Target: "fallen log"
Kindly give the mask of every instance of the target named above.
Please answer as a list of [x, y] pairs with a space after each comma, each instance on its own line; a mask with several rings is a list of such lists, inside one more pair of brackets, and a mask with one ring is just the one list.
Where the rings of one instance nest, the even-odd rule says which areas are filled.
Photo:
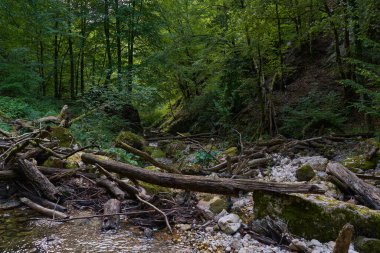
[[173, 168], [155, 160], [155, 159], [148, 154], [133, 147], [123, 142], [119, 141], [116, 144], [116, 146], [136, 155], [139, 156], [145, 160], [153, 165], [166, 171], [171, 173], [175, 173], [179, 174], [180, 173], [177, 169]]
[[3, 170], [1, 171], [0, 172], [0, 181], [6, 181], [11, 180], [17, 178], [17, 174], [14, 171], [10, 170]]
[[46, 176], [42, 174], [34, 164], [25, 159], [18, 159], [18, 165], [19, 163], [21, 173], [25, 175], [25, 176], [44, 196], [50, 200], [55, 201], [57, 200], [60, 194], [56, 187], [52, 184]]
[[121, 206], [121, 202], [119, 200], [115, 199], [109, 199], [104, 205], [103, 210], [104, 210], [103, 214], [106, 215], [103, 219], [101, 230], [103, 231], [114, 230], [118, 229], [120, 221], [120, 216], [118, 215], [113, 215], [112, 217], [112, 214], [116, 214], [120, 213]]
[[352, 172], [339, 163], [334, 163], [330, 162], [327, 166], [326, 171], [332, 177], [332, 181], [337, 184], [338, 188], [340, 186], [346, 189], [348, 189], [354, 194], [359, 196], [360, 198], [359, 200], [369, 207], [380, 211], [380, 189], [365, 182], [359, 178]]
[[67, 212], [67, 208], [56, 203], [51, 202], [47, 200], [31, 194], [26, 192], [21, 192], [20, 195], [29, 199], [37, 204], [45, 207], [48, 208], [59, 211], [60, 212]]
[[40, 213], [50, 217], [62, 219], [68, 218], [69, 216], [64, 213], [54, 210], [46, 208], [42, 206], [35, 203], [29, 199], [21, 196], [20, 201], [23, 203], [28, 206], [32, 209]]
[[104, 176], [97, 180], [96, 184], [105, 188], [113, 195], [119, 200], [123, 200], [125, 197], [125, 193], [120, 189], [116, 183], [110, 180], [109, 180]]
[[81, 157], [84, 162], [93, 165], [98, 164], [109, 171], [118, 173], [127, 177], [162, 186], [193, 191], [231, 195], [239, 194], [239, 192], [250, 192], [258, 190], [281, 193], [323, 193], [324, 191], [316, 185], [300, 183], [283, 183], [267, 182], [243, 179], [229, 179], [223, 178], [215, 179], [199, 176], [195, 176], [163, 173], [146, 170], [138, 167], [111, 160], [102, 160], [95, 156], [90, 154], [83, 154]]

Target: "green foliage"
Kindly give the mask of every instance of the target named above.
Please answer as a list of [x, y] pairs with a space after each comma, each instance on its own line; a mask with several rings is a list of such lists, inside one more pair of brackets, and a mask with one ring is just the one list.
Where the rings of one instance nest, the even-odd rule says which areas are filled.
[[119, 161], [130, 164], [136, 166], [142, 166], [143, 164], [140, 159], [136, 156], [130, 153], [129, 153], [122, 149], [118, 148], [107, 148], [109, 149], [105, 149], [105, 152], [109, 153], [113, 158]]
[[284, 107], [283, 124], [281, 128], [281, 132], [289, 136], [300, 138], [316, 134], [322, 134], [329, 131], [341, 131], [343, 124], [346, 120], [342, 98], [337, 93], [331, 92], [326, 93], [313, 91], [309, 93], [308, 96], [302, 98], [293, 106]]
[[208, 152], [201, 150], [194, 153], [194, 158], [192, 161], [193, 163], [198, 164], [205, 166], [207, 166], [214, 160], [213, 156], [216, 156], [221, 153], [220, 152], [211, 150], [213, 151]]

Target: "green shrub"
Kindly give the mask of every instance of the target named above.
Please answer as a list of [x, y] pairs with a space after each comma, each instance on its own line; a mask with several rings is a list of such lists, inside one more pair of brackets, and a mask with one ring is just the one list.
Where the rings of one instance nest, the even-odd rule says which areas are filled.
[[346, 121], [342, 99], [337, 93], [333, 92], [328, 93], [312, 91], [307, 96], [302, 98], [293, 106], [288, 106], [284, 108], [282, 119], [282, 126], [280, 132], [286, 135], [301, 138], [318, 134], [322, 134], [331, 131], [340, 131], [345, 121]]

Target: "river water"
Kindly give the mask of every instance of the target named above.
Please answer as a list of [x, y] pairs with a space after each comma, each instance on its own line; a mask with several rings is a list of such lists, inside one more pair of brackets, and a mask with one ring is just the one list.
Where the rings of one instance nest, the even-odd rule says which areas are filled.
[[63, 223], [55, 223], [44, 221], [30, 221], [39, 215], [26, 208], [19, 208], [17, 209], [0, 211], [0, 252], [9, 253], [49, 252], [53, 253], [94, 252], [120, 253], [127, 252], [153, 252], [158, 253], [191, 252], [191, 249], [186, 249], [174, 244], [172, 239], [166, 232], [156, 232], [153, 239], [146, 238], [141, 231], [137, 228], [130, 227], [126, 222], [122, 222], [121, 229], [115, 234], [106, 234], [100, 232], [100, 221], [98, 218], [83, 220], [79, 220]]

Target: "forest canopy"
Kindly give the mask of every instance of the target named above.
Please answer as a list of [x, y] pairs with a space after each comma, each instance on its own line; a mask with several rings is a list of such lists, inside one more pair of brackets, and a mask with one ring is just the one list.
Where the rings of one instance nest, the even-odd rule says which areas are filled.
[[[250, 0], [159, 0], [40, 0], [28, 1], [0, 0], [0, 107], [3, 117], [31, 119], [59, 112], [63, 104], [69, 104], [74, 116], [93, 111], [71, 128], [75, 132], [80, 132], [81, 140], [106, 142], [113, 138], [121, 129], [130, 128], [138, 132], [144, 127], [152, 127], [171, 132], [193, 132], [212, 131], [231, 132], [236, 128], [249, 138], [280, 134], [295, 137], [302, 137], [329, 132], [362, 131], [374, 131], [379, 124], [380, 108], [380, 85], [379, 2], [375, 0]], [[10, 127], [2, 123], [1, 128]]]

